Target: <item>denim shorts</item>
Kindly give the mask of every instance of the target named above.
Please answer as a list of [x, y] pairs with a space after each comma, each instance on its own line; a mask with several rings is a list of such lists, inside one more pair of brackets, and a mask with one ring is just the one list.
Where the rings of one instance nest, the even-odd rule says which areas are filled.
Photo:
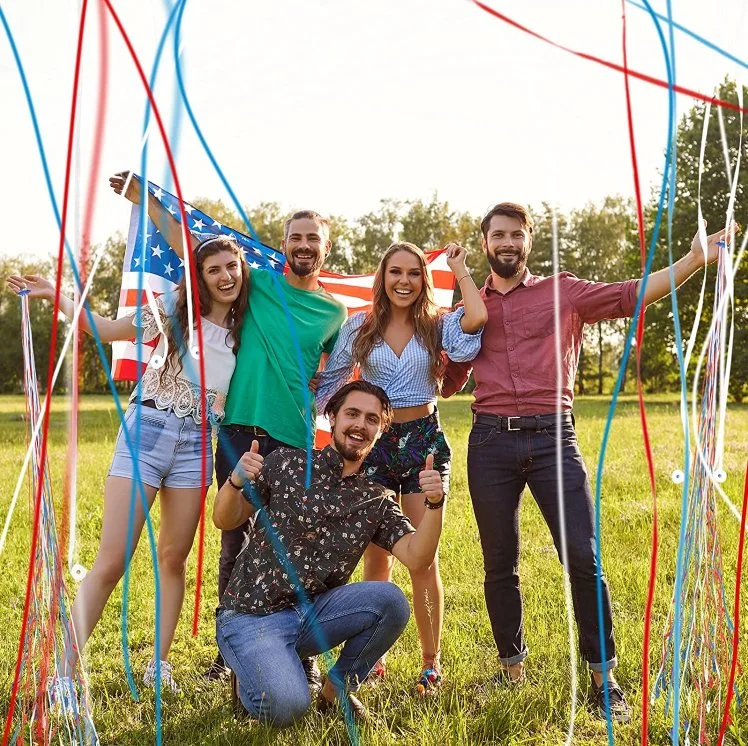
[[437, 411], [425, 417], [404, 423], [392, 423], [375, 444], [373, 448], [364, 461], [362, 470], [369, 478], [385, 487], [394, 491], [396, 495], [421, 493], [419, 474], [424, 469], [426, 456], [430, 454], [434, 454], [434, 469], [440, 472], [445, 496], [449, 491], [451, 449], [440, 426]]
[[[146, 484], [158, 488], [162, 486], [174, 488], [199, 488], [202, 482], [201, 465], [202, 442], [201, 425], [196, 424], [191, 416], [179, 417], [170, 410], [161, 410], [139, 405], [140, 435], [137, 463], [141, 480]], [[134, 465], [124, 430], [128, 431], [133, 449], [135, 448], [136, 406], [133, 402], [128, 408], [124, 417], [124, 425], [120, 427], [116, 442], [114, 455], [108, 475], [135, 479]], [[211, 485], [213, 472], [212, 431], [208, 425], [206, 444], [206, 486]]]

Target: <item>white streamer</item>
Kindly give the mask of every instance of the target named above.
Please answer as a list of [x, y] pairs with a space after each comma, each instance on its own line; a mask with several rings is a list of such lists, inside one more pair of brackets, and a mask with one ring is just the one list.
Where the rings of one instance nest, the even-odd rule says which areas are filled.
[[563, 373], [562, 368], [560, 304], [558, 275], [559, 271], [558, 229], [556, 212], [553, 208], [552, 213], [553, 286], [554, 294], [554, 317], [556, 384], [556, 461], [557, 501], [559, 514], [560, 530], [561, 558], [564, 571], [564, 592], [569, 641], [569, 653], [571, 676], [571, 710], [565, 745], [572, 746], [577, 704], [578, 679], [574, 629], [574, 615], [569, 573], [568, 547], [566, 534], [564, 488], [562, 461], [562, 441], [561, 426]]
[[[43, 409], [46, 410], [46, 399], [50, 396], [64, 364], [66, 353], [73, 337], [79, 316], [89, 292], [106, 244], [101, 244], [97, 249], [93, 265], [79, 302], [75, 307], [71, 326], [67, 334], [53, 373], [52, 384], [46, 394]], [[28, 448], [21, 468], [0, 539], [0, 556], [2, 555], [11, 521], [31, 457], [44, 419], [40, 418], [34, 427]], [[73, 576], [80, 575], [80, 569]]]

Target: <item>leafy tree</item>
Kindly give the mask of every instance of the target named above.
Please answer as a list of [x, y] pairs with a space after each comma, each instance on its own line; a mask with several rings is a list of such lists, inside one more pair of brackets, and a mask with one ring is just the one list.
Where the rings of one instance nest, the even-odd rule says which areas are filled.
[[[618, 196], [609, 196], [599, 206], [591, 203], [571, 213], [564, 242], [566, 246], [566, 269], [579, 277], [596, 282], [613, 282], [629, 279], [627, 256], [637, 252], [636, 219], [632, 203]], [[605, 381], [613, 376], [618, 365], [606, 366], [605, 361], [611, 350], [622, 345], [625, 323], [620, 320], [604, 320], [597, 323], [594, 328], [585, 327], [583, 346], [588, 351], [594, 350], [597, 361], [593, 375], [597, 394], [603, 394]], [[585, 392], [585, 379], [588, 373], [585, 354], [585, 364], [580, 371], [578, 382], [580, 393]]]
[[[676, 138], [676, 187], [672, 214], [664, 213], [653, 269], [669, 264], [668, 247], [668, 221], [672, 226], [670, 241], [673, 259], [678, 259], [689, 251], [697, 227], [700, 151], [706, 104], [694, 105], [679, 122]], [[710, 231], [716, 230], [725, 223], [730, 191], [728, 172], [732, 174], [737, 159], [741, 133], [739, 113], [729, 110], [722, 111], [722, 117], [726, 141], [724, 147], [720, 133], [719, 110], [711, 107], [701, 180], [701, 207]], [[650, 389], [675, 388], [679, 380], [677, 367], [674, 363], [675, 338], [670, 301], [663, 300], [648, 309], [643, 358], [643, 374]], [[731, 393], [737, 399], [742, 399], [748, 386], [748, 369], [745, 352], [748, 342], [748, 277], [740, 270], [735, 280], [735, 330], [734, 355], [731, 382]], [[677, 294], [684, 349], [695, 318], [703, 275], [698, 275], [682, 286]], [[713, 306], [715, 266], [707, 268], [707, 279], [704, 311], [695, 349], [699, 351], [708, 328]], [[736, 206], [744, 205], [748, 189], [748, 173], [742, 167], [736, 189]], [[716, 95], [723, 100], [737, 100], [737, 92], [735, 82], [725, 80]], [[647, 208], [648, 238], [651, 238], [657, 204], [654, 198]], [[688, 375], [692, 376], [698, 355], [694, 355]], [[744, 130], [742, 134], [744, 143], [748, 133]]]

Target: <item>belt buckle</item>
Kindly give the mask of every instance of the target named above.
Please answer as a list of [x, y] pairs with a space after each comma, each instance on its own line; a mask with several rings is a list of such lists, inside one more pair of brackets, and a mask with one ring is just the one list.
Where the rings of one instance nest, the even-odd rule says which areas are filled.
[[514, 431], [518, 431], [522, 429], [519, 427], [513, 428], [512, 425], [512, 420], [515, 419], [520, 419], [520, 416], [508, 416], [507, 419], [507, 431], [513, 432]]

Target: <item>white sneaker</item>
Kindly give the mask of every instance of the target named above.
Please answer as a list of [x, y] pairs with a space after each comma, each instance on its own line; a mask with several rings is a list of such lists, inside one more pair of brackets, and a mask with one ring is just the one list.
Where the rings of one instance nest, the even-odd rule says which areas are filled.
[[[173, 693], [178, 693], [179, 689], [173, 677], [171, 664], [163, 659], [160, 663], [160, 671], [161, 687], [169, 690]], [[152, 659], [148, 664], [143, 677], [143, 681], [145, 685], [150, 687], [155, 688], [156, 676], [156, 662]]]
[[78, 706], [76, 689], [72, 678], [68, 676], [50, 676], [47, 681], [47, 695], [51, 710], [57, 710], [64, 716], [74, 718], [78, 713]]

